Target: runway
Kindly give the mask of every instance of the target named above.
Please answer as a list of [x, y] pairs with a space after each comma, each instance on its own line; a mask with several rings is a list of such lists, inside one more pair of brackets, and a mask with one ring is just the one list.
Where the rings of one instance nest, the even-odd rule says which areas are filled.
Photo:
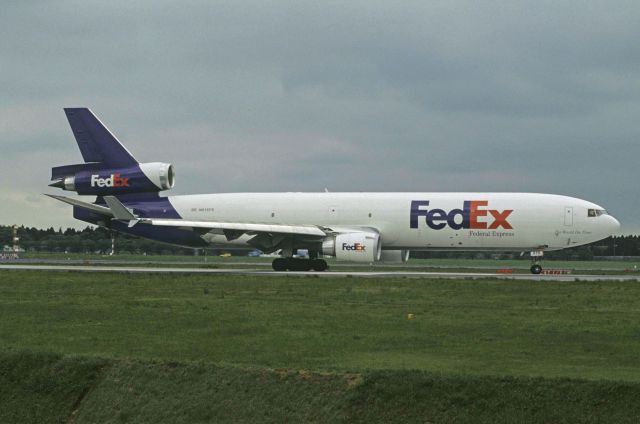
[[460, 272], [430, 272], [408, 271], [334, 271], [316, 272], [294, 271], [279, 272], [268, 270], [226, 268], [153, 267], [118, 266], [46, 265], [36, 265], [0, 264], [0, 270], [17, 270], [71, 272], [106, 272], [163, 274], [167, 273], [184, 274], [233, 275], [264, 276], [301, 276], [325, 278], [340, 278], [349, 277], [372, 278], [391, 278], [452, 279], [483, 279], [487, 278], [509, 280], [560, 281], [640, 281], [640, 276], [634, 275], [594, 275], [584, 274], [554, 275], [504, 274], [473, 272], [464, 273]]

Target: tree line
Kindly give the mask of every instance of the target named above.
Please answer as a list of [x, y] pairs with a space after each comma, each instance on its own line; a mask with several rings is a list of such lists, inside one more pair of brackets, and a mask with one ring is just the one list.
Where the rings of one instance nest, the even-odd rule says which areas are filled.
[[[29, 252], [58, 253], [87, 253], [108, 254], [111, 249], [111, 237], [116, 236], [116, 253], [143, 254], [175, 254], [194, 255], [194, 249], [179, 247], [110, 231], [102, 227], [94, 227], [88, 226], [80, 231], [70, 227], [64, 230], [51, 228], [41, 229], [31, 227], [19, 226], [17, 230], [19, 240], [19, 246]], [[550, 259], [589, 260], [596, 256], [640, 256], [640, 236], [636, 235], [610, 237], [588, 245], [552, 252], [545, 253], [545, 257]], [[503, 257], [517, 257], [517, 254], [497, 254], [482, 252], [412, 252], [412, 257], [431, 258], [484, 258], [499, 255]], [[0, 226], [0, 245], [12, 246], [12, 226]]]
[[[86, 253], [107, 254], [111, 251], [112, 243], [112, 236], [115, 236], [116, 253], [139, 254], [157, 254], [194, 255], [194, 250], [153, 241], [120, 233], [113, 232], [103, 227], [87, 227], [81, 230], [70, 228], [64, 230], [51, 228], [45, 229], [21, 226], [16, 229], [19, 240], [18, 245], [27, 252], [42, 253]], [[0, 226], [0, 245], [12, 246], [12, 227]]]

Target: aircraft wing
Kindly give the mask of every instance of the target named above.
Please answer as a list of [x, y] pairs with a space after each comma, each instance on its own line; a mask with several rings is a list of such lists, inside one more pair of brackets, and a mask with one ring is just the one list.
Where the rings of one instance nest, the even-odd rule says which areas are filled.
[[92, 212], [107, 216], [120, 221], [128, 222], [129, 226], [140, 225], [150, 225], [167, 227], [212, 230], [224, 234], [230, 241], [246, 233], [253, 234], [276, 234], [325, 237], [328, 233], [316, 225], [294, 225], [251, 223], [240, 223], [205, 221], [196, 221], [180, 219], [169, 219], [141, 218], [136, 216], [115, 197], [109, 196], [104, 197], [107, 206], [98, 205], [63, 196], [46, 194], [51, 197], [74, 206], [86, 209]]
[[315, 236], [323, 237], [327, 234], [317, 226], [309, 225], [293, 225], [271, 224], [249, 223], [214, 222], [210, 221], [193, 221], [178, 219], [155, 219], [143, 219], [140, 223], [150, 224], [156, 226], [165, 226], [186, 228], [184, 227], [232, 231], [236, 231], [256, 233], [272, 233], [298, 235]]

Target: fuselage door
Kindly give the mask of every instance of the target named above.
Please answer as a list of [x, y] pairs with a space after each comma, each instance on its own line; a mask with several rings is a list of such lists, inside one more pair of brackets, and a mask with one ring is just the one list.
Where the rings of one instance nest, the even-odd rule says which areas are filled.
[[573, 224], [573, 207], [565, 207], [564, 218], [564, 225], [567, 226], [572, 226]]

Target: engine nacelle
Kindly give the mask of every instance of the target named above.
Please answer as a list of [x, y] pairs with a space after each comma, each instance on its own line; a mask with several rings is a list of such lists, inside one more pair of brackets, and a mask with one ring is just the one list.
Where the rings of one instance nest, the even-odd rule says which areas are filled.
[[379, 234], [370, 232], [355, 232], [351, 233], [338, 234], [325, 239], [322, 244], [322, 254], [332, 256], [341, 261], [360, 262], [370, 263], [379, 261], [382, 252]]
[[157, 192], [173, 188], [175, 181], [174, 165], [156, 162], [154, 163], [144, 163], [125, 168], [109, 169], [91, 169], [91, 164], [63, 167], [54, 170], [54, 174], [64, 169], [78, 169], [75, 173], [57, 179], [50, 185], [70, 191], [74, 191], [82, 195], [111, 195], [147, 192]]
[[388, 263], [403, 263], [407, 262], [409, 258], [410, 252], [409, 250], [383, 250], [381, 254], [380, 261]]

